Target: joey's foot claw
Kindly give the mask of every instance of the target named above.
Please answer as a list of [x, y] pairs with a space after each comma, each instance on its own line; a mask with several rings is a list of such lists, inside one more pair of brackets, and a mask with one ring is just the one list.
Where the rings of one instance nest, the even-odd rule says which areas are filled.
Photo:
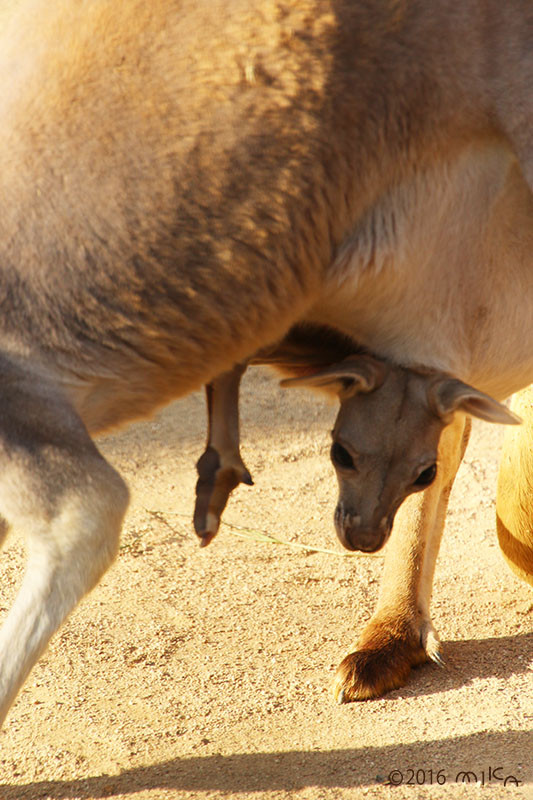
[[429, 659], [442, 668], [446, 668], [446, 662], [442, 657], [438, 651], [429, 655]]
[[213, 539], [215, 537], [218, 530], [218, 524], [215, 531], [208, 531], [200, 533], [197, 530], [196, 532], [200, 539], [200, 547], [206, 547]]
[[[428, 654], [420, 642], [420, 635], [399, 630], [384, 624], [370, 623], [364, 633], [357, 650], [346, 656], [338, 667], [333, 684], [334, 697], [338, 703], [342, 703], [379, 697], [387, 692], [400, 687], [406, 683], [412, 667], [422, 664], [428, 660]], [[440, 658], [436, 649], [432, 656], [434, 660]]]

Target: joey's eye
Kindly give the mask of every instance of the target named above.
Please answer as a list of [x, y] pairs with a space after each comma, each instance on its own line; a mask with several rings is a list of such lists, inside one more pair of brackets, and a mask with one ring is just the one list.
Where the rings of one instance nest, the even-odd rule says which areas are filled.
[[423, 488], [429, 486], [434, 480], [436, 476], [437, 472], [437, 466], [438, 465], [434, 464], [427, 468], [422, 471], [414, 482], [414, 486]]
[[356, 469], [351, 455], [343, 446], [338, 443], [334, 443], [331, 448], [331, 458], [334, 464], [342, 468], [349, 469]]

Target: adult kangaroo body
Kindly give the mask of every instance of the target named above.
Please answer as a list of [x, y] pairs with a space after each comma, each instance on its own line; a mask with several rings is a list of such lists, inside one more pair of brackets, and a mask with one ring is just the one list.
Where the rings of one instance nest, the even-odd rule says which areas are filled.
[[29, 540], [28, 570], [0, 635], [0, 718], [56, 628], [112, 561], [128, 496], [122, 481], [96, 450], [89, 435], [152, 412], [159, 405], [192, 390], [278, 339], [297, 321], [330, 324], [388, 358], [447, 371], [499, 397], [531, 382], [532, 250], [532, 10], [528, 2], [380, 3], [339, 0], [194, 0], [139, 2], [21, 0], [2, 33], [0, 63], [4, 80], [0, 110], [0, 512], [7, 524], [24, 530]]

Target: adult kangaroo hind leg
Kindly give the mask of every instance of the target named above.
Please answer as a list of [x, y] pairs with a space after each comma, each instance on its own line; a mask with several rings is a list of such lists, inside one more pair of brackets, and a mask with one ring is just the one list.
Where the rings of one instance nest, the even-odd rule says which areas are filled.
[[27, 565], [19, 592], [0, 632], [0, 723], [4, 718], [19, 689], [53, 634], [77, 603], [97, 582], [116, 554], [121, 525], [128, 501], [128, 491], [121, 478], [96, 449], [79, 417], [55, 385], [46, 378], [7, 363], [0, 361], [0, 514], [13, 529], [21, 531], [27, 539]]
[[521, 427], [506, 431], [499, 475], [496, 512], [497, 512], [497, 528], [499, 544], [505, 559], [512, 570], [524, 580], [533, 585], [533, 385], [518, 393], [512, 400], [512, 409], [524, 420]]

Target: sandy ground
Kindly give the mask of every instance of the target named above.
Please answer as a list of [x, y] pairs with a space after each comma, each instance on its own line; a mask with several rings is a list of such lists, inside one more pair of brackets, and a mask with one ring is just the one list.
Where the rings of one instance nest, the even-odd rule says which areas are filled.
[[[203, 448], [205, 419], [203, 395], [195, 395], [168, 408], [157, 417], [101, 442], [103, 451], [129, 481], [133, 494], [119, 558], [102, 582], [72, 615], [32, 674], [0, 735], [0, 800], [102, 798], [259, 798], [344, 798], [533, 797], [533, 592], [509, 573], [501, 560], [494, 530], [494, 502], [501, 429], [478, 424], [454, 490], [435, 585], [433, 617], [444, 643], [446, 670], [430, 664], [414, 671], [407, 686], [376, 701], [336, 707], [328, 690], [335, 668], [370, 615], [379, 585], [382, 557], [351, 557], [337, 545], [332, 520], [337, 484], [328, 458], [329, 432], [336, 409], [301, 391], [281, 391], [267, 373], [257, 370], [247, 376], [243, 396], [243, 453], [257, 486], [239, 487], [224, 518], [241, 529], [225, 527], [210, 547], [199, 549], [191, 526], [196, 460]], [[13, 539], [3, 554], [1, 610], [7, 609], [22, 570], [21, 544]], [[289, 543], [331, 549], [331, 553], [310, 552], [285, 544], [264, 544], [250, 538], [250, 530], [263, 530]], [[476, 772], [478, 787], [455, 782], [459, 771]]]

